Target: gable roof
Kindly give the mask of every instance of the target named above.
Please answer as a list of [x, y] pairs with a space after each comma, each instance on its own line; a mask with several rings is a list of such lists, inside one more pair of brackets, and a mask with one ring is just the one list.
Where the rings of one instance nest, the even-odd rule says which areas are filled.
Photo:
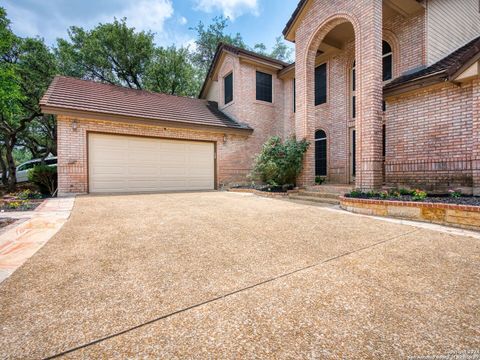
[[390, 94], [402, 88], [410, 87], [415, 85], [418, 87], [438, 82], [445, 81], [454, 80], [455, 75], [463, 68], [472, 61], [476, 61], [480, 59], [480, 36], [479, 36], [458, 49], [439, 61], [430, 66], [410, 74], [403, 75], [395, 79], [384, 87], [384, 94]]
[[216, 67], [221, 59], [221, 54], [226, 51], [235, 55], [239, 56], [243, 56], [252, 60], [253, 61], [268, 63], [280, 69], [286, 68], [289, 64], [283, 61], [270, 57], [248, 50], [228, 44], [224, 43], [219, 43], [216, 50], [214, 57], [208, 71], [201, 89], [199, 95], [199, 99], [203, 96], [209, 80], [212, 76]]
[[282, 32], [285, 38], [287, 36], [295, 21], [306, 5], [308, 1], [309, 0], [300, 0], [290, 18], [284, 28]]
[[64, 114], [72, 112], [76, 113], [80, 112], [95, 115], [108, 115], [120, 118], [148, 120], [170, 126], [207, 127], [222, 129], [228, 129], [252, 131], [250, 127], [237, 122], [218, 109], [217, 103], [199, 99], [157, 93], [141, 90], [136, 90], [108, 84], [62, 76], [56, 76], [39, 103], [43, 112], [54, 114]]

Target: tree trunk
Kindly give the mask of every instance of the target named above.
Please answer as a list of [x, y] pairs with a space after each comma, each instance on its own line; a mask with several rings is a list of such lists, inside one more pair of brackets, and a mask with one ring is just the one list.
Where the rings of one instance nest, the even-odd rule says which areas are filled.
[[0, 167], [2, 172], [1, 181], [4, 186], [7, 187], [7, 171], [8, 171], [6, 163], [4, 157], [4, 153], [3, 148], [0, 148]]
[[13, 156], [13, 150], [16, 143], [17, 137], [16, 135], [10, 135], [10, 137], [5, 141], [6, 157], [8, 170], [7, 189], [8, 192], [14, 192], [16, 189], [16, 167], [15, 162]]

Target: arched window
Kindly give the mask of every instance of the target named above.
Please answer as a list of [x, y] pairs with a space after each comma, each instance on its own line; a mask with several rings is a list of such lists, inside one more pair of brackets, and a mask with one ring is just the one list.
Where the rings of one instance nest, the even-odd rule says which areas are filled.
[[327, 176], [327, 137], [325, 131], [321, 130], [317, 130], [315, 133], [315, 176]]
[[392, 49], [389, 43], [383, 40], [382, 45], [382, 49], [383, 71], [383, 81], [387, 81], [391, 79], [392, 79], [393, 73], [393, 56]]

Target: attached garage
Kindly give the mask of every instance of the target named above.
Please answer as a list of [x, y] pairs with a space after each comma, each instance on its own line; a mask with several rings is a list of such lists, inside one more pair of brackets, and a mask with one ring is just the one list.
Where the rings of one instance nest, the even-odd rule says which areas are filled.
[[238, 143], [252, 134], [253, 129], [236, 121], [218, 109], [218, 104], [207, 100], [161, 94], [67, 77], [57, 76], [53, 81], [40, 103], [43, 113], [57, 115], [57, 142], [59, 195], [73, 193], [119, 193], [212, 190], [224, 180], [216, 175], [229, 174], [230, 168], [226, 166], [226, 157], [232, 158], [231, 142]]
[[186, 190], [213, 190], [215, 186], [215, 147], [213, 142], [187, 141], [140, 137], [111, 135], [90, 133], [88, 137], [88, 157], [89, 189], [90, 193], [173, 191]]

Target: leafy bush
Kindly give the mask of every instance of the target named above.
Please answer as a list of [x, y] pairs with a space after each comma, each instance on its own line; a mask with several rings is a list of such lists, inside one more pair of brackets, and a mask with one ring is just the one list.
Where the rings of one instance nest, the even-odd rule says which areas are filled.
[[402, 188], [401, 188], [397, 191], [402, 195], [413, 195], [413, 191], [408, 189]]
[[318, 176], [318, 174], [315, 178], [315, 182], [317, 185], [321, 185], [322, 184], [326, 181], [325, 177], [321, 176]]
[[37, 165], [29, 171], [28, 176], [29, 180], [39, 187], [39, 189], [42, 194], [52, 196], [55, 192], [57, 188], [57, 168], [45, 165]]
[[414, 189], [412, 193], [413, 197], [413, 200], [417, 201], [421, 201], [425, 199], [427, 197], [427, 193], [424, 191], [417, 189], [415, 191]]
[[39, 192], [33, 191], [29, 189], [24, 189], [26, 190], [21, 191], [14, 195], [19, 199], [22, 200], [34, 199], [38, 199], [42, 198], [42, 196]]
[[308, 148], [309, 144], [306, 140], [298, 141], [292, 138], [283, 142], [280, 137], [275, 136], [271, 138], [263, 145], [261, 153], [256, 157], [254, 167], [252, 172], [252, 176], [259, 179], [264, 182], [271, 185], [280, 185], [295, 184], [296, 180], [302, 169], [303, 157]]
[[462, 195], [462, 193], [458, 191], [453, 190], [449, 190], [449, 193], [450, 197], [455, 198], [460, 198]]

